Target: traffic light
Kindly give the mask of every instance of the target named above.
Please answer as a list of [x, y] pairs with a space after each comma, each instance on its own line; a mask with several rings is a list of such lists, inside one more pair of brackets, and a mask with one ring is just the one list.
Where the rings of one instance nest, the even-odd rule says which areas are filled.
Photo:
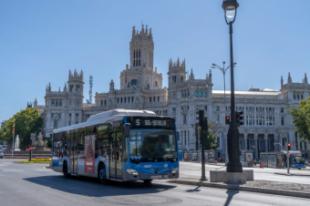
[[225, 124], [230, 124], [231, 120], [231, 116], [230, 115], [226, 115], [225, 118]]
[[199, 110], [198, 112], [197, 110], [196, 116], [196, 120], [198, 120], [198, 125], [201, 126], [203, 125], [204, 119], [204, 110]]
[[242, 125], [244, 125], [244, 114], [241, 110], [241, 112], [236, 112], [236, 120], [237, 124], [241, 126]]
[[290, 151], [291, 149], [291, 144], [289, 142], [287, 145], [287, 150]]
[[203, 119], [202, 129], [206, 131], [208, 130], [208, 119], [209, 118], [205, 117]]

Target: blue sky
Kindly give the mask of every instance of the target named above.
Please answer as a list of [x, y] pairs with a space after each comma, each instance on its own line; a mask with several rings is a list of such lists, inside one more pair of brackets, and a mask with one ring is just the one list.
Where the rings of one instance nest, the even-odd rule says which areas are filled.
[[[154, 62], [160, 72], [164, 74], [165, 86], [167, 82], [167, 67], [169, 58], [185, 58], [188, 70], [193, 69], [196, 77], [204, 78], [212, 63], [220, 63], [224, 60], [228, 60], [228, 30], [224, 18], [220, 0], [72, 0], [0, 0], [0, 121], [7, 119], [16, 112], [24, 108], [27, 102], [37, 98], [40, 104], [44, 103], [45, 87], [50, 81], [54, 90], [62, 87], [67, 79], [69, 69], [83, 69], [85, 76], [85, 86], [84, 93], [87, 98], [89, 74], [94, 76], [94, 92], [107, 92], [109, 80], [114, 79], [119, 88], [119, 73], [129, 61], [129, 44], [132, 26], [140, 27], [142, 23], [152, 28], [155, 45], [155, 57]], [[301, 81], [306, 71], [310, 76], [310, 26], [310, 0], [237, 0], [240, 4], [237, 19], [234, 25], [234, 46], [236, 66], [236, 89], [243, 90], [253, 87], [279, 89], [281, 74], [287, 79], [287, 73], [291, 72], [294, 81]], [[213, 71], [214, 89], [223, 89], [223, 84], [221, 72]]]

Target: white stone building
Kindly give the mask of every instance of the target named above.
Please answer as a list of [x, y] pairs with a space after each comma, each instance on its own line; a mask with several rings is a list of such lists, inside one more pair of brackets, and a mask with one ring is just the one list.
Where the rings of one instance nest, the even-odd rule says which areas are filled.
[[[228, 127], [225, 123], [225, 115], [229, 113], [230, 94], [228, 90], [225, 97], [223, 91], [213, 90], [212, 77], [211, 71], [207, 74], [205, 79], [196, 79], [192, 70], [188, 76], [185, 60], [168, 61], [168, 88], [163, 87], [162, 82], [163, 78], [162, 74], [158, 73], [153, 61], [154, 45], [151, 29], [143, 26], [139, 32], [133, 26], [130, 44], [130, 63], [120, 72], [120, 88], [116, 88], [112, 79], [109, 85], [109, 91], [95, 94], [95, 104], [83, 104], [83, 72], [69, 72], [68, 82], [62, 91], [52, 91], [50, 83], [46, 89], [44, 113], [45, 125], [45, 134], [48, 136], [54, 128], [68, 125], [84, 121], [91, 115], [103, 111], [118, 108], [150, 109], [161, 115], [167, 115], [176, 118], [176, 125], [179, 136], [179, 148], [185, 151], [197, 151], [199, 147], [199, 141], [195, 134], [196, 112], [203, 109], [208, 117], [209, 122], [213, 124], [218, 137], [219, 151], [220, 155], [224, 157]], [[310, 144], [300, 139], [295, 131], [289, 109], [298, 106], [300, 101], [310, 96], [310, 87], [306, 74], [301, 83], [293, 82], [289, 73], [286, 84], [281, 77], [281, 89], [277, 91], [254, 89], [247, 91], [236, 91], [236, 106], [238, 111], [243, 111], [245, 124], [239, 128], [240, 134], [240, 148], [244, 151], [252, 151], [257, 159], [259, 152], [270, 151], [278, 151], [285, 148], [288, 142], [292, 143], [293, 148], [305, 152], [310, 149]]]

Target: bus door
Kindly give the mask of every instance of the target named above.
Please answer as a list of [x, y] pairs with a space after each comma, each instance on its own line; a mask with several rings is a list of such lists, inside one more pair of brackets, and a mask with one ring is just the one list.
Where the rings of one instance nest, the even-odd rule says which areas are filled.
[[78, 158], [78, 154], [77, 143], [76, 138], [72, 135], [70, 136], [71, 146], [71, 151], [70, 155], [71, 163], [71, 173], [73, 174], [77, 174]]
[[110, 163], [110, 176], [116, 178], [122, 178], [122, 162], [123, 150], [122, 135], [123, 135], [121, 131], [120, 130], [119, 132], [117, 127], [112, 135], [112, 147]]

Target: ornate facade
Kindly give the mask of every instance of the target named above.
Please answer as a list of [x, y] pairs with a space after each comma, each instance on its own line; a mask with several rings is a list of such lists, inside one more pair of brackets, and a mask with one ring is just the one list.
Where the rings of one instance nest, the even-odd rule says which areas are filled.
[[[179, 137], [179, 149], [196, 152], [199, 148], [199, 141], [195, 134], [196, 114], [197, 110], [204, 110], [213, 126], [218, 138], [219, 154], [224, 156], [226, 149], [226, 139], [228, 127], [225, 123], [225, 115], [229, 113], [229, 92], [213, 90], [212, 77], [211, 72], [207, 73], [205, 79], [196, 79], [193, 72], [187, 73], [185, 60], [170, 60], [168, 64], [168, 88], [163, 87], [162, 82], [163, 78], [162, 74], [158, 73], [153, 61], [154, 49], [154, 43], [151, 29], [143, 26], [139, 32], [133, 26], [130, 44], [130, 61], [120, 73], [120, 88], [116, 88], [113, 79], [109, 85], [109, 91], [95, 94], [95, 104], [83, 104], [83, 72], [69, 72], [68, 82], [61, 91], [52, 91], [50, 83], [46, 89], [44, 113], [45, 123], [45, 132], [47, 136], [56, 128], [84, 121], [91, 115], [99, 112], [116, 108], [124, 108], [147, 109], [152, 110], [161, 115], [167, 115], [175, 118]], [[254, 89], [247, 91], [236, 91], [236, 102], [237, 110], [244, 112], [244, 125], [240, 127], [240, 147], [242, 151], [251, 151], [258, 158], [260, 152], [269, 151], [281, 151], [289, 142], [293, 144], [293, 148], [306, 152], [310, 148], [308, 143], [300, 139], [295, 131], [289, 109], [298, 106], [300, 101], [310, 96], [310, 87], [306, 73], [301, 83], [293, 82], [290, 73], [285, 84], [281, 77], [281, 89], [277, 91]]]

